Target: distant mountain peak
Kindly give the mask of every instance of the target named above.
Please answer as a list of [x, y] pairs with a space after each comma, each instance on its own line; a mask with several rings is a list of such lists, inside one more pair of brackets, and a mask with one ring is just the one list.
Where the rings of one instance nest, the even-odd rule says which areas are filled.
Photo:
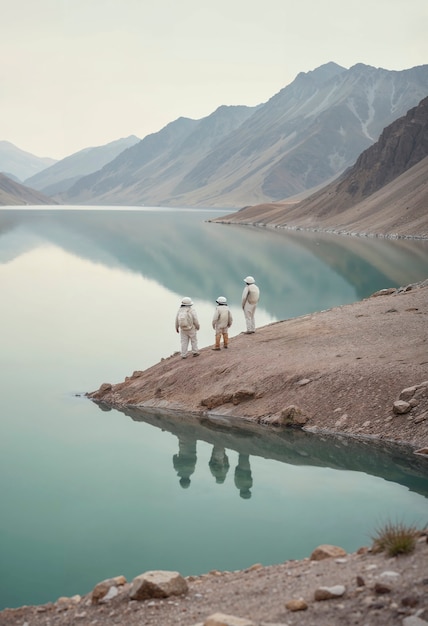
[[318, 81], [320, 80], [323, 82], [347, 69], [331, 61], [324, 64], [314, 69], [307, 72], [301, 72], [297, 75], [295, 80], [314, 80]]
[[353, 70], [370, 70], [370, 69], [374, 70], [378, 69], [373, 66], [369, 65], [360, 62], [356, 64], [355, 64], [348, 69]]
[[19, 148], [10, 142], [5, 140], [0, 140], [0, 171], [9, 172], [16, 178], [21, 181], [37, 173], [55, 163], [57, 160], [46, 157], [39, 157], [33, 154]]

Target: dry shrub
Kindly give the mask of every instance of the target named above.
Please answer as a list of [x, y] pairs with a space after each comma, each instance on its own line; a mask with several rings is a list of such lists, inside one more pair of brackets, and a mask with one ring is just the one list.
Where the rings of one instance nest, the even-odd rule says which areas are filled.
[[414, 551], [417, 539], [420, 535], [420, 531], [414, 526], [409, 526], [401, 522], [392, 523], [388, 522], [375, 531], [375, 535], [372, 536], [373, 544], [373, 551], [378, 552], [385, 552], [389, 556], [396, 556], [402, 554], [408, 554]]

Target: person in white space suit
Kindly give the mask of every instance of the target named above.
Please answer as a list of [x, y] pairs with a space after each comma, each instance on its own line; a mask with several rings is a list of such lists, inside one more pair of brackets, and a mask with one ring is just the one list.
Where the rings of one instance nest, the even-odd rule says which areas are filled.
[[223, 347], [227, 349], [228, 347], [228, 330], [232, 324], [233, 319], [227, 303], [227, 299], [223, 296], [219, 296], [216, 301], [217, 305], [212, 320], [212, 326], [215, 332], [215, 346], [212, 350], [220, 350], [221, 337], [223, 339]]
[[253, 276], [247, 276], [244, 281], [246, 285], [242, 294], [242, 307], [244, 314], [246, 325], [246, 333], [251, 334], [255, 332], [255, 313], [260, 296], [260, 292], [259, 287], [255, 284], [255, 280]]
[[190, 342], [193, 356], [199, 356], [199, 352], [197, 340], [197, 332], [200, 328], [197, 314], [193, 306], [192, 300], [188, 297], [184, 297], [182, 300], [181, 305], [176, 315], [175, 324], [176, 332], [181, 334], [181, 358], [186, 358], [187, 356], [189, 342]]

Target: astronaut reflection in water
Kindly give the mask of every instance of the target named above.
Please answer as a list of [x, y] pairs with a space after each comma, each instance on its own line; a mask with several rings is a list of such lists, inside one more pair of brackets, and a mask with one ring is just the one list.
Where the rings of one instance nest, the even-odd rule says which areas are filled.
[[249, 458], [249, 455], [239, 453], [238, 464], [235, 469], [235, 474], [234, 479], [235, 485], [239, 490], [241, 498], [247, 499], [251, 498], [251, 488], [253, 483]]
[[214, 445], [209, 463], [209, 467], [212, 474], [216, 480], [216, 483], [220, 484], [224, 483], [227, 474], [229, 469], [229, 461], [224, 448], [219, 446]]
[[191, 482], [190, 477], [194, 472], [197, 460], [196, 447], [197, 440], [193, 438], [178, 437], [179, 445], [179, 452], [173, 456], [173, 465], [180, 479], [179, 482], [182, 488], [188, 488]]
[[[173, 455], [173, 465], [179, 478], [179, 482], [182, 488], [188, 488], [191, 483], [190, 477], [194, 472], [196, 467], [197, 457], [196, 448], [197, 440], [193, 438], [178, 437], [179, 447], [178, 454]], [[253, 484], [249, 456], [248, 454], [239, 453], [238, 460], [234, 475], [234, 483], [239, 491], [241, 498], [246, 499], [251, 498], [251, 488]], [[222, 484], [225, 480], [230, 466], [228, 457], [224, 447], [214, 445], [209, 463], [210, 470], [215, 479], [217, 484]]]

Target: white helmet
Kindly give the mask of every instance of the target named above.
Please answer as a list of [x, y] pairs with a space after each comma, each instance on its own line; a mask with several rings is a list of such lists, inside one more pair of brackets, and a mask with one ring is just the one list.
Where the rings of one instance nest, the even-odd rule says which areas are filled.
[[245, 283], [250, 284], [254, 284], [255, 282], [255, 280], [253, 276], [247, 276], [244, 280]]
[[192, 306], [193, 304], [193, 303], [190, 297], [184, 297], [182, 300], [181, 304], [185, 306]]
[[227, 303], [227, 299], [223, 296], [221, 296], [217, 298], [216, 303], [226, 305]]

